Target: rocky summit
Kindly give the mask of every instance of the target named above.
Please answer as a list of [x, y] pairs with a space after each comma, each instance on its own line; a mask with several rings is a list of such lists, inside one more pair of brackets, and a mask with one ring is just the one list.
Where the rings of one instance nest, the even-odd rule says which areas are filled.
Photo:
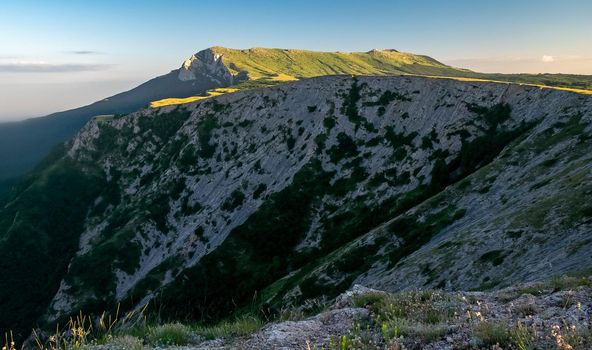
[[[419, 289], [490, 291], [521, 283], [542, 281], [558, 275], [583, 273], [592, 266], [592, 169], [592, 95], [526, 85], [407, 76], [327, 76], [236, 92], [189, 103], [93, 119], [74, 137], [51, 155], [4, 200], [0, 212], [0, 266], [11, 287], [0, 290], [1, 328], [48, 327], [80, 312], [99, 314], [107, 310], [136, 311], [146, 305], [164, 319], [195, 319], [212, 324], [254, 310], [267, 318], [275, 318], [284, 310], [326, 304], [356, 284], [391, 293]], [[353, 321], [369, 314], [358, 309], [340, 309], [316, 320], [343, 318]], [[334, 333], [343, 335], [352, 324], [337, 322]], [[315, 321], [297, 326], [314, 333]], [[218, 59], [213, 55], [210, 68], [216, 70]]]

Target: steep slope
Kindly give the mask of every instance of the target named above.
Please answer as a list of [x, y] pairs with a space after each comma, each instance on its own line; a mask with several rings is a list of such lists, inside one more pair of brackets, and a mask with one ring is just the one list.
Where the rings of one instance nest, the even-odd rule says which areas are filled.
[[99, 115], [129, 113], [146, 106], [152, 101], [170, 97], [185, 97], [204, 93], [209, 89], [232, 84], [224, 70], [214, 58], [209, 50], [203, 50], [195, 56], [200, 58], [200, 66], [193, 69], [192, 74], [193, 79], [183, 79], [183, 69], [181, 68], [151, 80], [129, 91], [112, 96], [87, 106], [63, 112], [55, 113], [45, 117], [25, 120], [20, 122], [0, 123], [0, 163], [4, 165], [0, 170], [0, 181], [18, 176], [30, 170], [58, 144], [72, 137], [93, 117]]
[[151, 80], [133, 89], [80, 108], [14, 123], [0, 123], [0, 181], [0, 194], [8, 189], [13, 183], [15, 178], [29, 171], [58, 144], [74, 136], [86, 122], [95, 116], [134, 112], [154, 101], [157, 106], [187, 102], [186, 98], [197, 99], [209, 90], [231, 86], [235, 89], [247, 89], [280, 84], [291, 80], [336, 74], [355, 75], [379, 75], [408, 74], [430, 76], [441, 76], [517, 82], [582, 89], [592, 89], [592, 76], [549, 74], [530, 75], [526, 74], [483, 74], [448, 66], [426, 56], [389, 50], [372, 50], [368, 52], [349, 53], [337, 52], [319, 52], [302, 50], [257, 48], [244, 50], [213, 47], [198, 52], [183, 63], [181, 67], [167, 74]]
[[280, 83], [290, 75], [300, 78], [332, 74], [393, 74], [405, 72], [411, 72], [419, 74], [442, 74], [453, 69], [425, 56], [386, 51], [348, 54], [290, 50], [266, 49], [238, 50], [215, 47], [200, 51], [184, 62], [180, 68], [172, 71], [168, 74], [155, 78], [129, 91], [112, 96], [87, 106], [38, 118], [12, 123], [0, 123], [0, 163], [4, 165], [0, 170], [0, 182], [20, 175], [32, 169], [34, 165], [47, 155], [54, 146], [72, 137], [94, 116], [127, 113], [135, 111], [146, 106], [152, 101], [170, 98], [182, 98], [204, 94], [207, 90], [235, 85], [242, 81], [241, 88], [249, 88], [254, 84], [244, 84], [248, 80], [257, 80], [254, 86]]
[[[592, 97], [568, 92], [513, 85], [411, 77], [323, 77], [262, 89], [233, 93], [181, 106], [173, 106], [91, 121], [71, 142], [23, 185], [0, 211], [0, 265], [18, 293], [1, 289], [2, 329], [18, 324], [24, 329], [44, 313], [43, 322], [51, 322], [82, 308], [88, 311], [104, 310], [120, 301], [126, 309], [152, 300], [162, 316], [191, 317], [206, 320], [222, 318], [251, 302], [268, 311], [311, 299], [335, 296], [357, 281], [391, 290], [423, 285], [450, 288], [498, 287], [517, 280], [536, 280], [558, 273], [592, 266], [590, 231], [590, 164]], [[35, 259], [18, 259], [35, 251]], [[542, 264], [541, 255], [548, 257], [549, 266]]]

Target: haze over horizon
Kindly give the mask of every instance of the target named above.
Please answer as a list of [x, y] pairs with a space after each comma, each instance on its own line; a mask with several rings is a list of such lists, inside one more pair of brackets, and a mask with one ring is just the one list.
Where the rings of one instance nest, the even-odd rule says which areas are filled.
[[392, 48], [402, 51], [428, 55], [444, 63], [481, 72], [592, 74], [592, 50], [587, 36], [592, 30], [588, 16], [592, 11], [592, 3], [585, 1], [570, 1], [568, 5], [551, 1], [495, 1], [477, 4], [467, 0], [457, 0], [444, 3], [436, 1], [368, 1], [362, 4], [352, 1], [300, 1], [287, 4], [269, 1], [231, 2], [222, 5], [214, 3], [200, 4], [184, 0], [166, 2], [150, 1], [129, 1], [124, 4], [111, 0], [94, 3], [61, 0], [50, 3], [39, 1], [22, 2], [8, 1], [0, 5], [0, 75], [0, 121], [15, 120], [39, 116], [84, 105], [123, 91], [180, 66], [183, 60], [199, 50], [216, 45], [234, 48], [267, 47], [294, 48], [321, 51], [365, 51], [375, 48]]

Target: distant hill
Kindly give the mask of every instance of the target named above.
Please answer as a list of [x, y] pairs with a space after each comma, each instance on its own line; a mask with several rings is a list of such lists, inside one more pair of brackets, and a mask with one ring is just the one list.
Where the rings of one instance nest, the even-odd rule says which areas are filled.
[[153, 79], [133, 89], [110, 97], [87, 106], [24, 121], [0, 124], [0, 195], [19, 176], [29, 171], [58, 144], [72, 137], [93, 117], [98, 115], [128, 113], [147, 106], [152, 102], [156, 106], [184, 103], [198, 99], [214, 89], [213, 95], [217, 95], [216, 88], [233, 87], [232, 91], [272, 85], [305, 78], [328, 75], [389, 75], [404, 74], [472, 78], [559, 86], [583, 89], [592, 88], [592, 77], [572, 75], [530, 75], [522, 74], [510, 75], [477, 73], [448, 66], [430, 57], [391, 50], [375, 50], [351, 53], [337, 52], [319, 52], [302, 50], [257, 48], [241, 50], [218, 47], [213, 47], [197, 53], [183, 63], [181, 67], [165, 75]]
[[94, 116], [105, 114], [116, 114], [132, 112], [146, 106], [151, 101], [173, 96], [182, 97], [203, 93], [209, 89], [222, 85], [226, 85], [230, 82], [198, 75], [194, 80], [179, 80], [179, 69], [153, 79], [131, 90], [110, 97], [86, 106], [37, 118], [29, 119], [24, 121], [5, 123], [0, 124], [0, 180], [0, 193], [2, 184], [9, 179], [23, 174], [30, 170], [58, 144], [70, 138]]

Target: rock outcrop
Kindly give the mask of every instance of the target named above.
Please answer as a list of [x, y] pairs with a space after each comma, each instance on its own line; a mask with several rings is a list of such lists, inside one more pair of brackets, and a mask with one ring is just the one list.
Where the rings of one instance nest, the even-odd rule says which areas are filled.
[[202, 79], [207, 79], [213, 81], [220, 86], [229, 86], [235, 84], [235, 78], [224, 63], [222, 59], [222, 55], [214, 52], [212, 49], [207, 49], [198, 52], [184, 62], [179, 70], [178, 77], [180, 81], [188, 81]]

